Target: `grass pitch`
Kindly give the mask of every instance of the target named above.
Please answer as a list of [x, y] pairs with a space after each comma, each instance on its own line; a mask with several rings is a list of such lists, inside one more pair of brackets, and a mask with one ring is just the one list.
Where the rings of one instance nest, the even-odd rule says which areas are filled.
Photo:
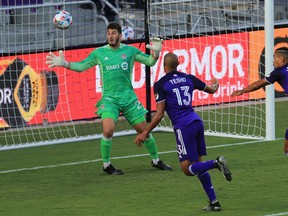
[[112, 162], [115, 167], [121, 168], [124, 172], [124, 176], [108, 176], [102, 170], [102, 165], [99, 140], [5, 151], [0, 152], [0, 198], [1, 208], [0, 215], [7, 216], [61, 216], [88, 216], [93, 215], [132, 216], [171, 216], [180, 215], [187, 216], [210, 215], [233, 216], [241, 216], [288, 215], [287, 176], [287, 167], [288, 157], [283, 156], [283, 135], [288, 122], [284, 120], [287, 102], [281, 102], [276, 105], [276, 137], [277, 141], [259, 141], [213, 137], [207, 137], [208, 154], [203, 160], [213, 159], [220, 155], [225, 155], [232, 173], [232, 182], [227, 182], [217, 169], [210, 171], [213, 185], [217, 196], [222, 206], [222, 212], [206, 212], [201, 209], [208, 204], [207, 198], [197, 177], [186, 177], [180, 169], [175, 148], [175, 139], [173, 133], [154, 133], [160, 153], [160, 158], [173, 167], [173, 171], [161, 171], [151, 167], [150, 159], [145, 148], [139, 148], [133, 143], [135, 136], [117, 137], [113, 139], [112, 156]]

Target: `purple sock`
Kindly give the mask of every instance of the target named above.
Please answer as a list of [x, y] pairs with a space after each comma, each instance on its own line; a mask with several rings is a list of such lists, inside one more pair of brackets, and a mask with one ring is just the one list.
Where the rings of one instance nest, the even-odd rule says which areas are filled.
[[210, 203], [214, 202], [218, 199], [216, 199], [216, 195], [214, 190], [214, 186], [213, 188], [211, 180], [209, 173], [208, 172], [204, 172], [204, 173], [198, 175], [198, 177], [209, 199]]
[[199, 162], [192, 164], [189, 166], [189, 170], [191, 174], [196, 175], [200, 173], [203, 173], [211, 169], [215, 168], [214, 160], [208, 160], [210, 161]]

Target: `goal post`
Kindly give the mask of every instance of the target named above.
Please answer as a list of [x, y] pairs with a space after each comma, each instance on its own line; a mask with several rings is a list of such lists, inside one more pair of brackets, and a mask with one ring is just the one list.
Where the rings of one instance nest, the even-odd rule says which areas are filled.
[[[265, 64], [265, 75], [269, 75], [269, 74], [273, 69], [273, 64], [274, 42], [274, 0], [270, 1], [265, 1], [265, 39]], [[266, 86], [266, 139], [269, 140], [275, 140], [275, 95], [273, 86]]]

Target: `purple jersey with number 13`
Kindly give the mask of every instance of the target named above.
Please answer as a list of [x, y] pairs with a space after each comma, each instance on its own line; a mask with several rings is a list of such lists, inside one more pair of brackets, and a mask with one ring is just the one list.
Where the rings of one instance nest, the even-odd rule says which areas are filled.
[[180, 129], [184, 128], [193, 121], [198, 120], [202, 120], [197, 114], [192, 107], [193, 93], [194, 89], [203, 90], [206, 86], [206, 84], [197, 78], [195, 76], [176, 71], [172, 71], [164, 76], [158, 81], [154, 85], [154, 92], [156, 100], [156, 103], [163, 101], [166, 101], [165, 107], [168, 115], [172, 122], [174, 129]]

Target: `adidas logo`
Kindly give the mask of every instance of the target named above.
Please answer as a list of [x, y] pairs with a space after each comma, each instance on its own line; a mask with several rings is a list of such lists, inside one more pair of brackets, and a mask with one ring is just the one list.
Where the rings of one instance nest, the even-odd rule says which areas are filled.
[[109, 60], [109, 58], [107, 57], [105, 57], [104, 60]]

